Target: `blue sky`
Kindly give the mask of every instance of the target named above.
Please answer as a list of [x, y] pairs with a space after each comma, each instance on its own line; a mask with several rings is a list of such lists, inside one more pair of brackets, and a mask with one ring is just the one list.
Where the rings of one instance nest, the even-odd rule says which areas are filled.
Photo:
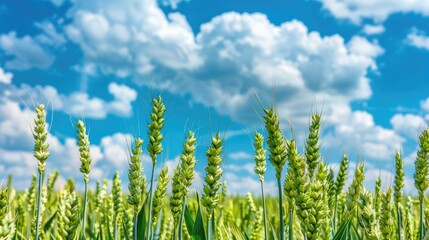
[[[167, 106], [164, 149], [159, 166], [175, 167], [187, 130], [196, 131], [198, 139], [196, 188], [202, 185], [206, 160], [204, 154], [214, 133], [219, 130], [225, 138], [224, 177], [233, 193], [259, 192], [258, 180], [253, 171], [252, 131], [263, 131], [261, 106], [277, 105], [286, 138], [292, 138], [292, 127], [302, 150], [311, 112], [323, 112], [322, 148], [324, 161], [335, 169], [343, 152], [350, 156], [352, 172], [357, 161], [366, 161], [366, 186], [372, 190], [374, 181], [380, 174], [386, 187], [393, 181], [394, 153], [400, 150], [405, 160], [407, 194], [413, 191], [413, 164], [417, 148], [417, 135], [429, 122], [429, 67], [429, 30], [426, 25], [429, 15], [429, 3], [424, 1], [378, 0], [263, 1], [225, 0], [213, 1], [191, 0], [129, 0], [125, 1], [41, 0], [22, 1], [0, 0], [0, 81], [0, 180], [10, 173], [14, 173], [16, 186], [25, 188], [36, 169], [36, 161], [32, 156], [31, 124], [34, 106], [41, 102], [49, 105], [51, 157], [48, 161], [48, 170], [61, 169], [61, 182], [70, 177], [80, 179], [78, 155], [73, 123], [84, 118], [89, 129], [94, 161], [91, 177], [93, 183], [104, 178], [111, 179], [115, 170], [122, 172], [125, 185], [130, 141], [132, 136], [140, 136], [146, 139], [151, 97], [161, 93]], [[266, 176], [268, 192], [275, 193], [273, 169], [270, 165]], [[144, 167], [148, 173], [150, 161], [144, 156]]]

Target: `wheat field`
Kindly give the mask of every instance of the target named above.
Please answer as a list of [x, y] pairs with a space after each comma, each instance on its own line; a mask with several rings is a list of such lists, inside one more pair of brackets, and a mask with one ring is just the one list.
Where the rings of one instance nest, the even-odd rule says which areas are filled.
[[[223, 151], [224, 143], [219, 132], [212, 137], [210, 146], [206, 149], [206, 159], [196, 159], [195, 154], [198, 140], [191, 129], [183, 141], [183, 148], [179, 163], [175, 169], [162, 168], [158, 175], [154, 170], [159, 164], [158, 157], [163, 151], [163, 131], [166, 107], [160, 97], [152, 99], [152, 110], [147, 128], [149, 142], [136, 137], [131, 144], [127, 176], [120, 176], [117, 171], [110, 181], [96, 182], [95, 190], [88, 187], [91, 177], [90, 141], [84, 121], [75, 122], [81, 165], [82, 179], [69, 179], [63, 188], [58, 189], [56, 182], [60, 174], [57, 170], [49, 173], [44, 170], [50, 158], [45, 106], [40, 104], [36, 109], [33, 126], [34, 146], [34, 161], [38, 161], [30, 186], [23, 191], [14, 188], [12, 174], [0, 188], [0, 239], [128, 239], [136, 240], [205, 239], [209, 240], [250, 239], [375, 239], [429, 239], [429, 219], [425, 193], [429, 185], [429, 127], [419, 135], [419, 146], [415, 163], [414, 181], [418, 196], [407, 196], [403, 194], [404, 180], [403, 159], [398, 151], [391, 164], [396, 167], [395, 177], [391, 187], [382, 192], [380, 177], [375, 183], [375, 189], [366, 189], [363, 183], [365, 179], [365, 162], [358, 163], [354, 171], [349, 171], [349, 160], [346, 154], [338, 161], [339, 169], [336, 174], [322, 159], [319, 139], [321, 114], [312, 114], [303, 152], [298, 151], [296, 139], [287, 139], [283, 133], [277, 110], [273, 108], [263, 109], [265, 132], [253, 132], [254, 162], [254, 171], [260, 182], [260, 194], [255, 195], [235, 196], [228, 192], [228, 182], [223, 181], [222, 174]], [[264, 192], [264, 176], [269, 163], [274, 168], [278, 192], [277, 196], [266, 196]], [[206, 162], [203, 188], [194, 192], [191, 187], [195, 177], [195, 168], [197, 161]], [[142, 165], [142, 152], [147, 152], [152, 160], [151, 175], [145, 176]], [[78, 192], [75, 188], [76, 181], [85, 185], [84, 192]], [[129, 179], [128, 189], [122, 189], [121, 177]]]

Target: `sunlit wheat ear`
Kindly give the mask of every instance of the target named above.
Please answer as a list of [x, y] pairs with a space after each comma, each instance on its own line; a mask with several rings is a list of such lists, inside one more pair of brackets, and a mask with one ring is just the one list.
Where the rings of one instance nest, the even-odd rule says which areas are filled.
[[343, 155], [337, 177], [335, 183], [335, 188], [337, 197], [340, 194], [344, 187], [347, 179], [348, 173], [348, 165], [349, 163], [347, 155]]
[[376, 181], [375, 184], [374, 204], [374, 207], [376, 215], [377, 221], [381, 220], [380, 219], [381, 205], [381, 185], [382, 181], [380, 176], [379, 176]]
[[423, 215], [423, 208], [424, 194], [427, 189], [429, 185], [429, 128], [427, 128], [419, 135], [419, 149], [417, 153], [417, 158], [415, 162], [415, 175], [414, 173], [415, 187], [417, 188], [419, 197], [420, 207], [420, 219], [419, 236], [420, 240], [424, 239], [423, 238], [424, 229], [423, 222], [424, 222]]
[[[122, 194], [122, 184], [120, 178], [119, 172], [115, 172], [113, 180], [112, 190], [113, 206], [114, 206], [113, 211], [113, 218], [115, 225], [117, 225], [117, 223], [121, 221], [123, 209]], [[114, 226], [116, 228], [119, 226]]]
[[123, 231], [124, 235], [123, 236], [128, 239], [133, 239], [133, 232], [134, 216], [133, 212], [128, 210], [124, 208], [123, 211]]
[[203, 190], [202, 204], [207, 208], [208, 218], [212, 218], [213, 210], [217, 207], [219, 200], [219, 191], [221, 184], [220, 179], [222, 175], [223, 171], [220, 166], [223, 160], [221, 155], [223, 150], [222, 141], [218, 132], [212, 139], [211, 145], [206, 152], [206, 156], [208, 161], [208, 164], [205, 169], [206, 171], [205, 184]]
[[183, 179], [180, 165], [178, 165], [175, 170], [173, 175], [172, 182], [172, 195], [170, 198], [170, 203], [169, 203], [171, 211], [173, 215], [174, 223], [178, 224], [179, 219], [182, 209], [181, 210], [183, 203], [183, 187], [184, 187], [183, 183]]
[[413, 199], [409, 196], [408, 196], [405, 209], [404, 215], [404, 219], [405, 239], [415, 239], [414, 222], [414, 210], [412, 200]]
[[349, 186], [347, 196], [346, 202], [347, 210], [347, 215], [353, 218], [355, 218], [357, 209], [355, 208], [357, 207], [361, 192], [362, 192], [363, 188], [363, 182], [365, 178], [364, 171], [364, 164], [360, 163], [356, 168], [353, 180], [351, 185]]
[[264, 119], [266, 129], [268, 133], [267, 141], [268, 147], [270, 154], [269, 159], [271, 163], [274, 167], [276, 171], [276, 179], [280, 180], [283, 167], [286, 162], [286, 141], [281, 130], [279, 117], [278, 117], [273, 108], [269, 109], [264, 109], [265, 114]]
[[84, 123], [83, 122], [79, 120], [76, 125], [77, 129], [77, 135], [79, 150], [81, 164], [80, 171], [84, 176], [84, 181], [87, 183], [89, 180], [89, 176], [91, 165], [92, 159], [90, 153], [90, 144], [88, 136], [86, 132], [86, 128]]
[[384, 193], [382, 193], [382, 207], [380, 219], [380, 223], [381, 239], [385, 239], [388, 240], [393, 238], [393, 233], [392, 229], [394, 228], [392, 217], [392, 189], [390, 188]]
[[314, 172], [318, 165], [320, 161], [320, 153], [319, 151], [320, 147], [319, 142], [319, 138], [320, 122], [321, 118], [320, 114], [314, 114], [311, 118], [311, 124], [309, 128], [309, 134], [306, 141], [305, 154], [306, 159], [308, 168], [308, 172], [310, 179], [312, 179], [314, 174]]
[[149, 140], [149, 144], [147, 148], [148, 151], [152, 160], [153, 164], [156, 164], [157, 159], [157, 155], [159, 155], [163, 150], [162, 144], [163, 136], [161, 132], [165, 122], [164, 115], [166, 108], [162, 101], [161, 95], [157, 99], [152, 99], [153, 108], [152, 106], [152, 112], [150, 116], [151, 122], [148, 126], [149, 133], [148, 134]]
[[183, 151], [180, 158], [181, 160], [181, 173], [183, 180], [183, 195], [187, 197], [189, 193], [189, 189], [192, 184], [195, 177], [195, 172], [196, 160], [195, 155], [196, 145], [195, 147], [196, 139], [192, 131], [189, 131], [189, 136], [186, 138], [185, 143], [183, 146]]
[[363, 230], [366, 239], [371, 240], [375, 240], [379, 239], [379, 233], [377, 225], [377, 220], [375, 214], [374, 208], [373, 207], [372, 196], [370, 192], [368, 190], [364, 189], [360, 195], [359, 208], [359, 216], [358, 220], [359, 224]]
[[1, 186], [0, 188], [0, 239], [8, 239], [6, 240], [13, 239], [13, 237], [16, 229], [15, 220], [9, 210], [9, 200], [8, 198], [7, 189], [1, 189]]
[[143, 168], [142, 167], [141, 160], [143, 140], [137, 138], [134, 142], [134, 148], [132, 149], [132, 153], [130, 157], [130, 160], [128, 173], [129, 185], [128, 184], [129, 194], [127, 200], [128, 203], [134, 207], [134, 215], [136, 216], [138, 213], [141, 201], [142, 194], [141, 191], [142, 190], [141, 185]]
[[79, 199], [74, 191], [70, 192], [71, 191], [65, 190], [61, 195], [59, 203], [58, 212], [58, 234], [60, 238], [65, 239], [74, 239], [77, 233], [77, 229], [79, 225], [80, 218]]
[[6, 189], [1, 189], [0, 187], [0, 223], [5, 218], [8, 212], [8, 198]]
[[261, 182], [265, 181], [264, 180], [264, 175], [266, 171], [266, 152], [264, 148], [263, 147], [264, 140], [263, 136], [259, 133], [255, 131], [254, 138], [254, 144], [253, 142], [255, 154], [254, 156], [255, 166], [254, 170], [257, 175], [258, 175]]
[[33, 135], [35, 141], [33, 153], [35, 157], [38, 161], [38, 173], [43, 174], [46, 165], [46, 161], [50, 155], [48, 149], [49, 145], [47, 142], [47, 138], [48, 134], [46, 128], [46, 112], [43, 103], [36, 108], [36, 119], [34, 119], [34, 124], [35, 124], [34, 128]]
[[154, 228], [156, 225], [158, 220], [159, 214], [164, 205], [164, 200], [166, 195], [168, 182], [169, 182], [168, 170], [167, 166], [161, 170], [159, 175], [157, 187], [154, 193], [153, 203], [152, 214], [152, 221], [151, 228]]

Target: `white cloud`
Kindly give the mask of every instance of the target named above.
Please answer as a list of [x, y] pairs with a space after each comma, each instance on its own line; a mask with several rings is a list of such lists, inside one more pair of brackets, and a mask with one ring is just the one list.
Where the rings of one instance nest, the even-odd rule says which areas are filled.
[[42, 22], [39, 22], [35, 24], [37, 28], [42, 29], [43, 33], [36, 36], [36, 40], [40, 43], [47, 45], [52, 45], [50, 46], [58, 47], [62, 45], [67, 41], [63, 35], [64, 34], [59, 33], [53, 23], [46, 21]]
[[352, 38], [348, 44], [350, 52], [355, 54], [357, 55], [361, 55], [369, 57], [374, 58], [384, 53], [384, 50], [380, 47], [376, 41], [370, 42], [365, 38], [358, 36], [356, 36]]
[[[305, 25], [298, 21], [285, 22], [279, 25], [272, 24], [265, 15], [257, 13], [253, 14], [224, 13], [201, 25], [200, 31], [194, 35], [184, 16], [178, 13], [165, 15], [154, 0], [142, 1], [135, 0], [120, 4], [114, 1], [94, 1], [90, 3], [78, 0], [68, 14], [73, 18], [73, 22], [65, 27], [67, 36], [81, 48], [85, 57], [85, 64], [95, 65], [103, 73], [108, 74], [112, 73], [120, 77], [131, 77], [139, 83], [167, 90], [178, 95], [191, 94], [193, 101], [215, 108], [219, 113], [231, 116], [233, 120], [246, 123], [260, 122], [255, 113], [255, 90], [259, 93], [264, 103], [271, 101], [267, 95], [275, 88], [277, 101], [279, 106], [286, 106], [289, 112], [282, 116], [284, 120], [291, 116], [306, 123], [314, 98], [324, 99], [324, 108], [334, 110], [337, 102], [349, 103], [356, 100], [366, 99], [372, 94], [366, 74], [369, 69], [376, 69], [375, 58], [384, 52], [376, 42], [370, 42], [361, 37], [354, 38], [347, 44], [340, 35], [322, 36], [317, 32], [309, 32]], [[154, 77], [163, 79], [162, 83], [148, 81]]]
[[401, 145], [404, 143], [405, 139], [401, 137], [393, 130], [384, 128], [375, 124], [373, 117], [370, 113], [363, 111], [353, 111], [347, 106], [338, 106], [340, 114], [331, 116], [327, 121], [333, 123], [333, 130], [327, 133], [323, 138], [324, 147], [325, 146], [334, 150], [342, 150], [348, 153], [359, 151], [358, 153], [366, 159], [386, 160], [390, 160], [397, 150], [401, 150]]
[[[224, 172], [223, 177], [227, 182], [228, 192], [231, 193], [243, 195], [249, 192], [255, 194], [259, 195], [261, 191], [261, 187], [260, 182], [255, 176], [254, 178], [247, 176], [243, 177], [236, 174], [228, 172]], [[265, 181], [264, 186], [265, 194], [273, 196], [277, 195], [277, 191], [278, 191], [276, 183], [273, 181]]]
[[183, 2], [187, 2], [191, 0], [161, 0], [160, 2], [165, 6], [169, 6], [173, 9], [177, 9], [179, 4]]
[[422, 110], [429, 112], [429, 96], [428, 98], [420, 102], [420, 106]]
[[13, 76], [13, 74], [5, 71], [4, 69], [0, 67], [0, 83], [9, 84], [11, 84]]
[[334, 16], [339, 19], [347, 19], [357, 24], [361, 23], [363, 19], [370, 19], [376, 22], [381, 22], [387, 19], [391, 15], [397, 13], [416, 13], [425, 16], [429, 16], [429, 2], [418, 0], [319, 0], [323, 3], [323, 8], [329, 11]]
[[27, 70], [33, 68], [47, 69], [51, 66], [55, 58], [49, 53], [37, 42], [33, 38], [29, 36], [25, 36], [21, 38], [17, 37], [15, 32], [10, 32], [7, 34], [0, 35], [0, 48], [8, 55], [12, 56], [13, 58], [5, 63], [5, 67], [10, 69], [23, 70]]
[[109, 101], [96, 97], [89, 96], [88, 93], [82, 92], [73, 92], [69, 95], [60, 94], [57, 89], [50, 85], [44, 86], [37, 85], [33, 87], [24, 84], [18, 88], [14, 87], [5, 91], [5, 95], [14, 100], [23, 100], [28, 106], [32, 106], [34, 100], [50, 103], [54, 110], [62, 110], [74, 116], [82, 117], [86, 118], [103, 119], [109, 114], [113, 114], [118, 116], [127, 117], [132, 116], [132, 103], [137, 99], [137, 92], [128, 86], [111, 82], [108, 87], [108, 92], [113, 96], [113, 100]]
[[427, 50], [429, 50], [429, 37], [423, 32], [419, 30], [414, 28], [407, 36], [406, 40], [408, 43], [409, 44], [415, 47], [420, 48]]
[[412, 114], [396, 114], [390, 119], [390, 123], [392, 124], [394, 130], [399, 133], [403, 134], [408, 137], [411, 138], [416, 139], [416, 138], [421, 131], [425, 126], [425, 120], [420, 116]]
[[18, 103], [10, 101], [0, 101], [0, 143], [0, 148], [11, 150], [24, 150], [31, 149], [33, 142], [32, 138], [31, 125], [33, 117], [33, 113], [27, 109], [21, 109]]
[[133, 89], [125, 85], [121, 85], [114, 83], [110, 83], [108, 89], [109, 93], [113, 95], [115, 100], [109, 103], [109, 109], [114, 113], [121, 116], [128, 116], [132, 112], [132, 108], [131, 103], [135, 101], [137, 97], [137, 92]]
[[[73, 22], [65, 28], [68, 37], [74, 42], [79, 45], [89, 60], [97, 63], [98, 67], [106, 73], [114, 73], [121, 77], [146, 74], [156, 70], [162, 71], [164, 66], [168, 68], [188, 70], [201, 65], [201, 60], [196, 54], [197, 46], [191, 29], [184, 16], [178, 13], [170, 13], [167, 18], [154, 0], [141, 1], [135, 0], [123, 2], [111, 1], [84, 1], [76, 0], [69, 14], [73, 17]], [[101, 7], [104, 11], [98, 11]]]
[[365, 26], [364, 24], [362, 31], [367, 35], [376, 35], [384, 33], [385, 29], [383, 25], [381, 24], [377, 25], [373, 25], [367, 24]]
[[57, 7], [62, 5], [66, 0], [49, 0], [51, 1], [53, 5], [57, 6]]
[[[277, 25], [272, 24], [265, 15], [258, 13], [251, 14], [230, 12], [222, 14], [201, 25], [200, 31], [194, 34], [184, 16], [178, 13], [166, 16], [159, 8], [155, 0], [141, 1], [128, 1], [120, 6], [115, 1], [94, 1], [90, 2], [78, 0], [68, 14], [74, 19], [66, 28], [67, 36], [81, 48], [85, 57], [85, 65], [95, 66], [101, 73], [133, 78], [138, 84], [144, 84], [180, 95], [190, 94], [193, 101], [215, 109], [218, 113], [230, 116], [234, 121], [253, 124], [259, 123], [257, 101], [254, 93], [257, 92], [263, 103], [267, 106], [273, 102], [270, 97], [275, 88], [275, 99], [284, 128], [289, 128], [288, 121], [292, 120], [298, 133], [308, 122], [308, 117], [317, 101], [322, 102], [324, 115], [329, 117], [326, 122], [327, 140], [326, 147], [337, 150], [342, 147], [344, 151], [362, 151], [367, 159], [390, 159], [405, 140], [392, 130], [381, 127], [375, 123], [371, 114], [363, 111], [352, 111], [350, 104], [356, 101], [368, 99], [372, 93], [367, 73], [377, 70], [376, 58], [385, 52], [377, 42], [356, 36], [347, 42], [339, 35], [322, 36], [317, 32], [310, 32], [303, 23], [295, 20]], [[148, 81], [152, 76], [164, 78], [161, 83]], [[367, 32], [375, 33], [382, 30], [367, 27]]]
[[246, 159], [246, 160], [254, 158], [253, 157], [253, 156], [247, 152], [240, 151], [238, 152], [233, 152], [229, 154], [228, 153], [228, 158], [232, 160], [239, 160]]
[[248, 174], [255, 174], [254, 171], [255, 164], [251, 162], [249, 163], [239, 165], [233, 164], [227, 164], [223, 166], [225, 170], [226, 170], [230, 172], [235, 172], [235, 174], [241, 174], [245, 173], [242, 171], [244, 171]]
[[111, 164], [112, 164], [114, 169], [128, 165], [128, 158], [130, 154], [130, 145], [132, 140], [132, 136], [128, 134], [116, 133], [110, 136], [103, 137], [100, 145], [104, 155], [104, 158]]

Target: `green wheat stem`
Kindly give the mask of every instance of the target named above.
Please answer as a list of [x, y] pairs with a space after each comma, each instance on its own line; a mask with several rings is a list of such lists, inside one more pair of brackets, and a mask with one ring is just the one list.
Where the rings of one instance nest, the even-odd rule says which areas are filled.
[[424, 201], [420, 200], [420, 210], [419, 215], [420, 219], [419, 226], [419, 239], [422, 240], [423, 240], [424, 235], [424, 231], [423, 214], [423, 202]]
[[84, 187], [84, 204], [83, 208], [82, 225], [82, 240], [85, 239], [85, 231], [86, 215], [87, 204], [88, 188], [88, 184], [85, 180]]
[[38, 195], [37, 210], [36, 227], [36, 232], [35, 239], [38, 240], [39, 238], [39, 232], [41, 209], [41, 205], [42, 191], [43, 183], [42, 178], [43, 180], [43, 174], [39, 172], [38, 175]]
[[282, 189], [281, 183], [279, 178], [277, 181], [278, 188], [279, 200], [279, 207], [280, 225], [280, 239], [285, 239], [285, 232], [283, 218], [283, 199], [282, 194], [283, 196]]
[[[214, 240], [214, 238], [212, 226], [212, 220], [213, 218], [211, 217], [207, 219], [207, 226], [208, 230], [207, 237], [208, 240]], [[214, 215], [213, 214], [213, 211], [210, 211], [210, 216]]]
[[[182, 240], [182, 229], [184, 216], [186, 207], [187, 197], [188, 196], [183, 196], [183, 200], [182, 211], [180, 217], [178, 229], [178, 239], [181, 240]], [[175, 235], [175, 232], [174, 233]]]
[[293, 240], [293, 206], [290, 206], [289, 209], [289, 240]]
[[[138, 224], [137, 226], [138, 222], [138, 215], [135, 215], [134, 222], [134, 230], [133, 228], [134, 232], [134, 240], [137, 240], [138, 239], [137, 236], [138, 238], [137, 234]], [[150, 227], [146, 229], [148, 229], [149, 232]]]
[[264, 183], [265, 182], [261, 181], [261, 190], [262, 196], [263, 212], [264, 229], [264, 234], [265, 240], [267, 240], [269, 239], [268, 236], [267, 219], [266, 206], [264, 190]]
[[152, 167], [151, 173], [151, 177], [149, 193], [149, 206], [148, 221], [148, 225], [146, 226], [150, 226], [147, 229], [147, 240], [150, 240], [151, 234], [150, 235], [151, 229], [151, 222], [152, 204], [153, 192], [154, 176], [155, 168], [155, 164], [153, 164]]
[[400, 211], [399, 204], [397, 204], [397, 210], [396, 208], [397, 212], [397, 234], [398, 240], [401, 240], [402, 238], [401, 234], [402, 230], [401, 232], [401, 227], [402, 217]]

